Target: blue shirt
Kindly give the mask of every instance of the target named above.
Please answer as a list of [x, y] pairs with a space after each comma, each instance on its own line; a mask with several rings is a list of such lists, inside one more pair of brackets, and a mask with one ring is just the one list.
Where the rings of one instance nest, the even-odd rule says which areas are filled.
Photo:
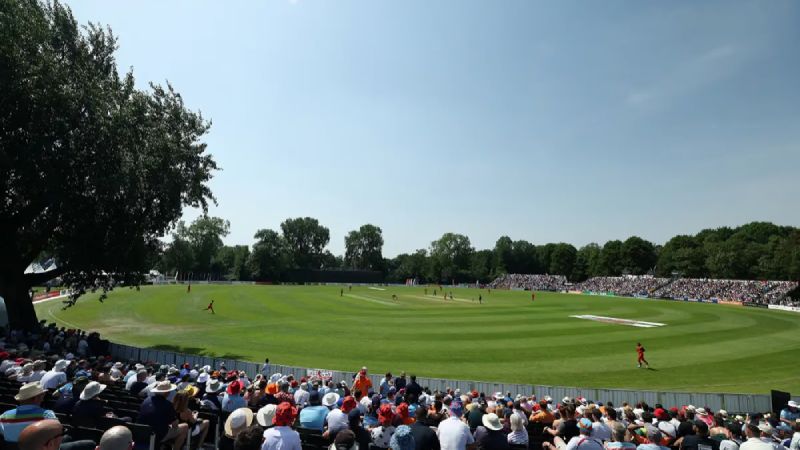
[[6, 442], [17, 442], [19, 435], [24, 428], [33, 423], [46, 419], [57, 419], [53, 411], [44, 409], [37, 405], [32, 405], [21, 405], [14, 409], [6, 411], [0, 416], [0, 429]]
[[788, 409], [790, 408], [786, 408], [780, 411], [780, 418], [789, 420], [794, 421], [800, 418], [800, 409], [797, 410], [793, 412]]
[[242, 396], [238, 395], [230, 395], [225, 392], [222, 402], [222, 410], [228, 412], [232, 412], [237, 409], [247, 407], [247, 402]]
[[324, 423], [326, 417], [329, 411], [327, 407], [323, 406], [309, 406], [304, 408], [300, 411], [299, 418], [300, 423], [303, 428], [313, 429], [323, 431]]

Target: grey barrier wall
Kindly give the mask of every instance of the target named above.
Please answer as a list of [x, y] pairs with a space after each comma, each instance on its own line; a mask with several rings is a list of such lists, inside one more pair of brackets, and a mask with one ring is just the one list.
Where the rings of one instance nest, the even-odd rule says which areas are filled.
[[[417, 381], [421, 386], [440, 391], [450, 388], [466, 393], [474, 389], [488, 394], [498, 392], [527, 395], [536, 395], [539, 399], [550, 395], [556, 403], [565, 397], [583, 397], [590, 400], [602, 402], [611, 402], [618, 407], [624, 402], [633, 403], [643, 401], [651, 405], [658, 403], [668, 406], [693, 405], [707, 407], [713, 410], [725, 409], [730, 413], [739, 413], [766, 412], [772, 410], [770, 395], [754, 394], [665, 392], [613, 389], [600, 389], [554, 386], [516, 384], [431, 378], [417, 376]], [[242, 370], [253, 376], [261, 371], [263, 364], [258, 363], [140, 348], [114, 343], [110, 343], [110, 352], [116, 359], [127, 361], [148, 361], [179, 365], [185, 363], [202, 366], [208, 365], [216, 370], [223, 362], [228, 370]], [[268, 373], [292, 374], [297, 378], [322, 372], [336, 381], [345, 380], [350, 385], [356, 372], [350, 372], [270, 364]], [[374, 386], [378, 386], [383, 376], [374, 374], [370, 376]]]

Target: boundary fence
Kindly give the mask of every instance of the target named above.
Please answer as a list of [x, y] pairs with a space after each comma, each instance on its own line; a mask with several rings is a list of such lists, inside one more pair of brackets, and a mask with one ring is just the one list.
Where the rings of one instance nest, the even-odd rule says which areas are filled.
[[[527, 395], [535, 394], [539, 399], [550, 395], [557, 403], [564, 397], [583, 397], [590, 400], [604, 402], [612, 402], [618, 406], [625, 402], [633, 404], [642, 400], [651, 405], [658, 403], [668, 406], [693, 405], [711, 408], [713, 410], [725, 409], [730, 413], [768, 412], [772, 410], [771, 396], [762, 394], [702, 393], [584, 388], [541, 385], [515, 384], [491, 382], [429, 378], [417, 376], [417, 381], [420, 386], [444, 392], [447, 388], [458, 389], [464, 394], [474, 389], [489, 394], [497, 392]], [[120, 344], [110, 343], [110, 353], [119, 360], [132, 361], [148, 361], [179, 365], [185, 363], [201, 366], [209, 365], [216, 370], [222, 362], [228, 370], [242, 370], [251, 375], [261, 372], [263, 364], [259, 363], [188, 354], [162, 350], [141, 348]], [[344, 380], [350, 385], [356, 373], [352, 372], [290, 366], [270, 363], [267, 372], [271, 373], [292, 374], [297, 378], [318, 375], [338, 381]], [[378, 386], [383, 375], [374, 373], [370, 377], [374, 386]]]

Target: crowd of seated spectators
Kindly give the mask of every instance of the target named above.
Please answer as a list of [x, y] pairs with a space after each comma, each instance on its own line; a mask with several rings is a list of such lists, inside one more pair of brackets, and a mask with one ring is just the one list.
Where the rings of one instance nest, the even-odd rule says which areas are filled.
[[632, 276], [611, 277], [594, 277], [578, 284], [574, 285], [574, 289], [585, 291], [600, 292], [610, 292], [616, 295], [622, 296], [649, 295], [658, 288], [664, 285], [671, 280], [667, 278], [658, 278], [650, 276]]
[[559, 275], [535, 274], [506, 274], [499, 277], [490, 283], [488, 287], [495, 289], [519, 289], [541, 291], [559, 291], [564, 290], [567, 282], [566, 277]]
[[393, 377], [389, 372], [374, 386], [365, 366], [349, 381], [273, 373], [267, 360], [259, 373], [246, 373], [217, 366], [166, 365], [155, 362], [114, 361], [111, 357], [93, 353], [91, 345], [79, 343], [88, 337], [79, 331], [42, 325], [34, 332], [6, 331], [0, 343], [0, 401], [10, 400], [0, 417], [3, 448], [26, 450], [130, 450], [148, 447], [148, 442], [138, 442], [142, 430], [153, 436], [154, 448], [191, 449], [211, 447], [223, 450], [492, 450], [496, 449], [571, 450], [770, 450], [797, 449], [800, 444], [800, 411], [793, 401], [777, 416], [754, 414], [744, 417], [690, 405], [675, 407], [602, 403], [582, 398], [555, 400], [508, 393], [461, 392], [452, 388], [440, 393], [419, 385], [414, 375]]
[[800, 302], [793, 301], [787, 297], [788, 293], [798, 288], [798, 282], [788, 281], [701, 279], [678, 278], [674, 279], [645, 276], [594, 277], [582, 282], [569, 286], [565, 277], [556, 275], [520, 274], [506, 274], [495, 279], [488, 287], [498, 289], [519, 289], [545, 291], [575, 290], [610, 293], [620, 296], [646, 296], [656, 298], [716, 300], [723, 300], [792, 306], [800, 306]]
[[657, 290], [652, 295], [656, 297], [678, 299], [687, 298], [702, 299], [706, 300], [713, 299], [746, 302], [765, 303], [775, 303], [783, 300], [786, 294], [797, 287], [797, 282], [781, 281], [737, 280], [707, 279], [695, 279], [679, 278]]

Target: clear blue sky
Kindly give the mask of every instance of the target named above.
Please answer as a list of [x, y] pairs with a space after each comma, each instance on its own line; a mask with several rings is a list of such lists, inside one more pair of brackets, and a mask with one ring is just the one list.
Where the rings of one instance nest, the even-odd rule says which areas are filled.
[[[467, 234], [477, 248], [490, 248], [501, 234], [539, 244], [562, 241], [578, 245], [637, 235], [661, 244], [672, 235], [757, 220], [800, 226], [800, 1], [547, 2], [507, 1], [345, 1], [333, 0], [128, 2], [69, 0], [78, 21], [109, 24], [119, 38], [118, 65], [133, 68], [139, 84], [169, 80], [192, 107], [214, 121], [206, 142], [223, 170], [211, 182], [220, 204], [209, 211], [232, 222], [228, 244], [251, 244], [257, 228], [275, 228], [287, 217], [313, 216], [331, 229], [331, 252], [342, 254], [344, 234], [366, 222], [383, 228], [387, 257], [424, 247], [447, 231]], [[187, 209], [185, 219], [198, 214]]]

